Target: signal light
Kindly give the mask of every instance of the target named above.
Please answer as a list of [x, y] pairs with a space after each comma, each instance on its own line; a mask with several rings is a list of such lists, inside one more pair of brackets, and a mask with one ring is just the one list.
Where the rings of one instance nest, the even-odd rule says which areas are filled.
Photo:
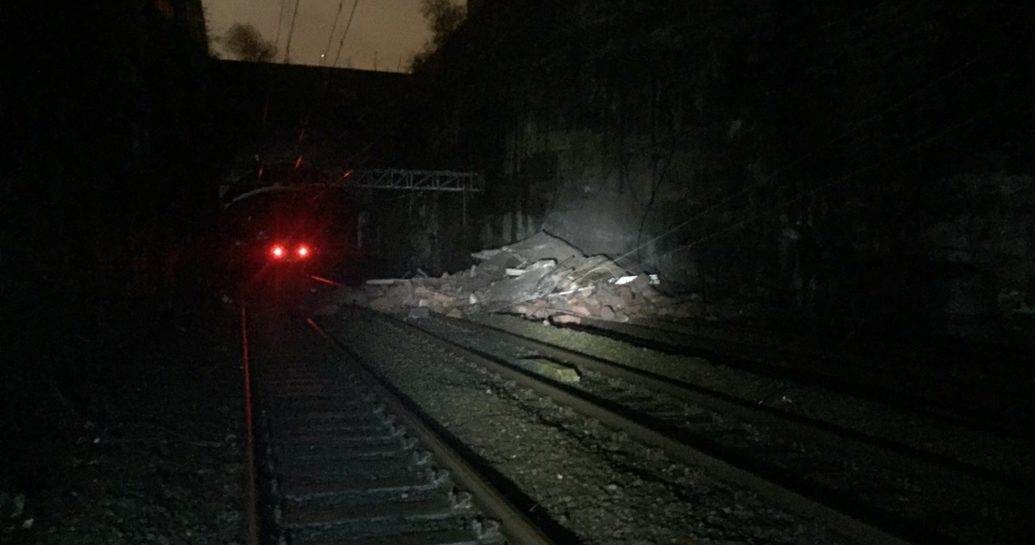
[[280, 243], [269, 246], [269, 254], [270, 258], [276, 261], [284, 261], [305, 260], [312, 256], [313, 250], [308, 244], [299, 244], [296, 246], [291, 246]]

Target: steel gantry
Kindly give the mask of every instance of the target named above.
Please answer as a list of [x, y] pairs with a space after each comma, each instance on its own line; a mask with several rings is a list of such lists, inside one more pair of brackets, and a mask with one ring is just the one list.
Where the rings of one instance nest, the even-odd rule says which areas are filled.
[[427, 191], [468, 192], [479, 192], [483, 190], [484, 180], [480, 173], [439, 170], [374, 169], [373, 169], [346, 170], [340, 183], [343, 187]]
[[[228, 185], [219, 186], [219, 194], [225, 209], [236, 203], [262, 193], [288, 191], [302, 191], [314, 188], [325, 188], [420, 191], [434, 191], [460, 193], [462, 198], [462, 225], [467, 226], [467, 193], [484, 191], [484, 178], [480, 173], [443, 170], [373, 169], [351, 169], [345, 171], [338, 177], [325, 170], [307, 178], [304, 182], [292, 182], [289, 178], [281, 182], [249, 183], [237, 184], [238, 191], [231, 191], [234, 186]], [[262, 179], [261, 174], [257, 178]]]
[[[337, 180], [327, 173], [302, 183], [265, 182], [250, 182], [219, 186], [219, 196], [224, 199], [227, 195], [234, 195], [223, 206], [228, 207], [234, 203], [260, 193], [283, 191], [300, 191], [310, 188], [343, 188], [426, 191], [461, 192], [481, 192], [484, 188], [484, 177], [479, 173], [442, 170], [370, 169], [346, 170]], [[243, 188], [242, 192], [231, 192], [234, 187]]]
[[460, 192], [462, 196], [461, 226], [467, 227], [467, 192], [482, 192], [484, 185], [484, 179], [480, 173], [451, 171], [392, 169], [345, 170], [340, 186], [345, 187], [392, 190]]

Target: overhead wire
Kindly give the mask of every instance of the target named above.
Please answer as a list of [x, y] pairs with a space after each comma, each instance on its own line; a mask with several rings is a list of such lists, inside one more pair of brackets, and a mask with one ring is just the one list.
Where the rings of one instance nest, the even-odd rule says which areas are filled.
[[[388, 127], [382, 124], [380, 130], [370, 138], [368, 142], [346, 158], [342, 164], [350, 169], [361, 168], [365, 157], [369, 156], [371, 149], [381, 141], [387, 137], [389, 132]], [[328, 68], [336, 68], [342, 51], [344, 42], [347, 37], [356, 13], [359, 0], [354, 0], [351, 10], [339, 43], [334, 62]], [[326, 70], [321, 93], [321, 98], [310, 102], [310, 110], [303, 120], [303, 132], [308, 124], [313, 109], [319, 102], [324, 102], [329, 91], [331, 70]], [[364, 108], [360, 113], [361, 118], [373, 114]], [[427, 96], [427, 101], [431, 101], [431, 96]]]
[[280, 39], [281, 31], [283, 24], [284, 12], [285, 12], [287, 0], [281, 0], [280, 4], [280, 8], [278, 16], [277, 25], [274, 43], [275, 47], [279, 48], [280, 44]]
[[284, 63], [286, 64], [290, 62], [290, 48], [298, 12], [301, 0], [296, 0], [292, 16], [289, 30], [286, 42], [285, 50]]
[[[740, 228], [788, 207], [808, 196], [820, 193], [848, 182], [859, 175], [895, 160], [903, 158], [925, 145], [974, 122], [997, 105], [994, 105], [960, 122], [949, 126], [896, 154], [852, 171], [820, 185], [802, 190], [760, 212], [747, 217], [664, 252], [657, 254], [659, 257], [671, 254], [677, 251], [683, 251], [696, 247], [717, 237]], [[644, 246], [665, 237], [682, 228], [692, 221], [699, 218], [706, 212], [702, 211], [689, 219], [674, 226], [629, 251], [614, 258], [616, 263], [637, 252]], [[714, 205], [705, 210], [712, 210], [717, 206]]]
[[[312, 114], [318, 104], [326, 102], [328, 98], [331, 74], [332, 70], [325, 70], [320, 87], [316, 94], [316, 98], [308, 103], [308, 108], [301, 120], [300, 138], [305, 133], [308, 128]], [[344, 0], [340, 0], [333, 24], [330, 32], [324, 54], [321, 58], [320, 66], [323, 68], [330, 45], [333, 40], [335, 30], [344, 4]], [[354, 0], [353, 6], [341, 38], [338, 51], [339, 53], [350, 28], [358, 5], [358, 0]], [[302, 158], [301, 154], [295, 164], [300, 164]], [[336, 68], [332, 63], [331, 68]]]
[[[380, 130], [375, 134], [362, 146], [351, 154], [342, 164], [350, 169], [362, 168], [362, 164], [369, 158], [371, 150], [389, 135], [389, 126], [382, 124]], [[352, 25], [359, 1], [354, 1], [350, 14], [339, 42], [334, 61], [331, 67], [336, 68], [342, 51], [344, 42]], [[331, 71], [327, 70], [324, 85], [323, 94], [326, 95]], [[404, 199], [412, 199], [412, 194], [398, 196], [394, 198], [389, 198], [389, 202]], [[430, 93], [421, 102], [430, 103], [433, 97]], [[325, 99], [310, 101], [311, 108]], [[305, 128], [308, 124], [309, 114], [303, 122], [302, 132]], [[360, 115], [365, 117], [373, 112], [363, 111]], [[460, 78], [455, 74], [452, 80]]]
[[971, 124], [998, 106], [994, 104], [988, 108], [964, 120], [949, 126], [907, 148], [901, 152], [838, 177], [832, 180], [814, 187], [803, 190], [772, 206], [768, 209], [738, 221], [726, 227], [703, 236], [691, 242], [665, 252], [659, 255], [666, 255], [678, 250], [693, 248], [718, 236], [742, 227], [774, 212], [785, 208], [807, 196], [819, 193], [845, 183], [859, 175], [895, 160], [900, 159], [914, 152], [923, 146], [941, 138], [954, 131]]
[[[925, 84], [874, 114], [856, 121], [849, 130], [825, 142], [821, 145], [813, 147], [793, 160], [775, 169], [777, 173], [794, 167], [814, 156], [819, 152], [859, 132], [872, 122], [881, 118], [904, 105], [933, 88], [939, 87], [948, 80], [953, 78], [979, 61], [985, 55], [976, 55], [966, 62], [958, 64], [952, 69], [938, 77], [930, 80]], [[636, 246], [629, 251], [615, 259], [616, 262], [638, 253], [645, 246], [652, 243], [681, 229], [721, 207], [764, 185], [768, 185], [772, 180], [759, 180], [716, 202], [663, 232], [641, 244], [643, 227], [647, 212], [642, 219]]]
[[323, 66], [326, 60], [332, 42], [339, 18], [343, 8], [344, 0], [339, 0], [338, 6], [332, 24], [328, 37], [327, 43], [323, 52], [320, 58], [320, 65]]
[[[301, 142], [301, 135], [306, 133], [313, 110], [317, 103], [326, 102], [332, 69], [336, 68], [342, 51], [344, 42], [347, 37], [354, 20], [357, 11], [359, 0], [355, 0], [340, 39], [333, 64], [326, 68], [321, 95], [317, 100], [309, 101], [309, 109], [300, 120], [302, 124], [299, 134], [299, 142]], [[368, 142], [348, 156], [340, 165], [349, 169], [362, 168], [362, 164], [367, 161], [363, 158], [369, 156], [371, 149], [387, 136], [388, 126], [381, 125], [381, 130], [371, 137]], [[359, 113], [363, 117], [372, 114], [364, 109]], [[291, 32], [293, 32], [294, 24], [294, 15], [291, 24]], [[296, 164], [300, 162], [303, 156], [299, 155]], [[297, 15], [298, 5], [296, 1], [295, 11]], [[264, 160], [259, 158], [260, 165]]]
[[331, 65], [333, 67], [338, 67], [338, 63], [343, 46], [344, 43], [350, 29], [359, 1], [360, 0], [354, 0], [352, 8], [344, 30], [340, 40], [334, 61]]
[[[346, 158], [341, 164], [350, 169], [361, 168], [366, 161], [363, 157], [368, 157], [372, 148], [387, 137], [389, 133], [388, 126], [381, 124], [381, 129], [362, 146]], [[317, 104], [326, 101], [329, 90], [331, 71], [327, 69], [319, 98], [309, 102], [309, 111], [303, 116], [300, 134], [305, 133], [312, 113]], [[344, 43], [355, 17], [359, 0], [355, 0], [340, 39], [334, 62], [327, 68], [336, 68]], [[360, 112], [360, 117], [365, 117], [373, 113], [365, 110]], [[429, 94], [424, 102], [430, 102], [431, 98]]]
[[[855, 170], [820, 185], [805, 189], [761, 212], [709, 233], [660, 255], [695, 247], [728, 232], [732, 231], [791, 205], [806, 196], [824, 191], [847, 182], [862, 173], [899, 158], [923, 145], [965, 125], [972, 123], [976, 118], [970, 118], [912, 146], [907, 151]], [[780, 168], [784, 170], [798, 165], [811, 157], [862, 130], [876, 120], [912, 101], [915, 97], [920, 96], [943, 84], [976, 63], [981, 58], [978, 56], [958, 65], [943, 75], [929, 81], [911, 93], [887, 106], [877, 113], [859, 120], [852, 124], [849, 130], [817, 146], [813, 147]], [[668, 236], [721, 207], [762, 186], [770, 184], [771, 179], [751, 184], [697, 212], [689, 218], [675, 225], [619, 257], [615, 258], [616, 262], [628, 257], [646, 245]], [[343, 47], [360, 0], [355, 0], [338, 46], [332, 67], [337, 67]], [[325, 51], [326, 55], [333, 40], [333, 34], [342, 9], [343, 0], [339, 5]], [[298, 8], [297, 0], [288, 38], [289, 47]], [[373, 141], [363, 149], [368, 150]]]
[[[815, 147], [776, 169], [782, 171], [795, 167], [825, 149], [857, 133], [873, 122], [898, 109], [915, 98], [928, 92], [932, 89], [940, 86], [976, 63], [982, 57], [979, 55], [959, 64], [944, 74], [928, 82], [916, 90], [887, 106], [880, 111], [855, 122], [849, 130]], [[771, 183], [771, 179], [757, 181], [714, 203], [695, 213], [688, 218], [680, 222], [615, 258], [616, 263], [640, 251], [645, 246], [672, 234], [753, 190]]]
[[[762, 211], [749, 216], [657, 255], [661, 257], [679, 251], [683, 251], [696, 247], [722, 235], [738, 229], [790, 206], [808, 196], [817, 194], [844, 184], [861, 174], [911, 154], [923, 146], [939, 139], [954, 131], [971, 124], [985, 115], [998, 105], [993, 105], [962, 121], [946, 127], [934, 134], [916, 143], [899, 153], [857, 169], [816, 186], [800, 191]], [[625, 253], [613, 258], [615, 263], [639, 251], [641, 247], [668, 235], [684, 226], [688, 222], [683, 222]], [[592, 270], [572, 280], [577, 283], [595, 271]]]

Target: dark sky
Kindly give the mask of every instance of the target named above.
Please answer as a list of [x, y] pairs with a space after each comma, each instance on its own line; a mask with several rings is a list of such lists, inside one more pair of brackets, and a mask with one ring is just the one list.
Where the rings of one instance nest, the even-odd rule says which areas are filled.
[[[376, 69], [394, 71], [406, 68], [409, 57], [419, 49], [429, 37], [427, 25], [419, 11], [420, 0], [359, 0], [355, 14], [340, 54], [339, 66], [369, 69]], [[329, 34], [340, 4], [341, 12], [325, 65], [330, 65], [333, 61], [354, 0], [298, 0], [297, 18], [290, 46], [290, 59], [291, 63], [321, 65], [321, 56], [327, 49]], [[278, 37], [278, 19], [280, 23], [277, 62], [283, 61], [295, 0], [203, 0], [211, 38], [221, 36], [234, 23], [250, 23], [269, 41], [274, 42]], [[220, 44], [213, 41], [211, 47], [213, 51], [225, 57]]]

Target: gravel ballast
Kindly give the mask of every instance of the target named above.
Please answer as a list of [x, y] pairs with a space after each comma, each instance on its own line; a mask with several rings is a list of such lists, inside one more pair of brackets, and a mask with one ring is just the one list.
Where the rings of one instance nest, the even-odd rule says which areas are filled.
[[405, 336], [405, 342], [385, 343], [380, 340], [401, 331], [366, 322], [346, 312], [345, 316], [336, 318], [331, 331], [457, 437], [533, 498], [548, 515], [588, 543], [613, 545], [715, 543], [839, 543], [831, 533], [765, 502], [749, 491], [733, 488], [704, 475], [699, 469], [669, 460], [663, 452], [653, 449], [491, 373], [466, 358], [423, 339]]

